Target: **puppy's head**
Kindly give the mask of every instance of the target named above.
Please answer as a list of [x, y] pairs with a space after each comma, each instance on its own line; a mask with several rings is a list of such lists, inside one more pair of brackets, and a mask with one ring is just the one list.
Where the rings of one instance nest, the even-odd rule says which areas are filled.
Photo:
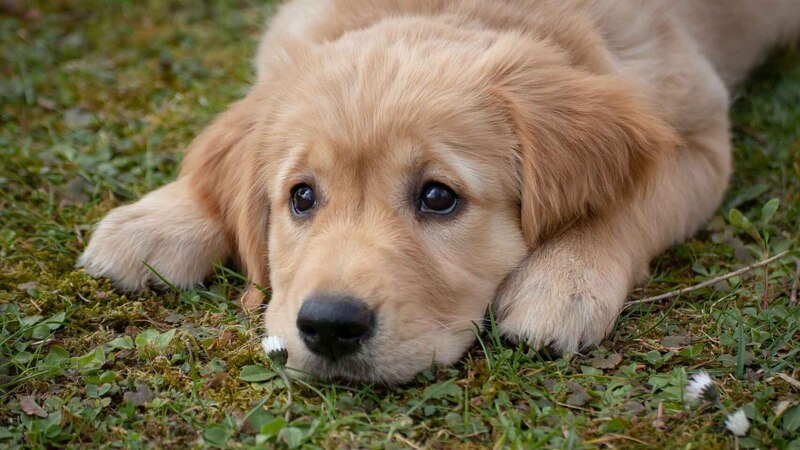
[[446, 29], [397, 26], [393, 28], [361, 31], [314, 49], [300, 49], [276, 76], [257, 88], [269, 92], [270, 109], [249, 128], [249, 158], [235, 203], [240, 254], [250, 277], [273, 288], [265, 319], [268, 333], [286, 337], [290, 367], [322, 376], [393, 383], [403, 381], [435, 362], [453, 364], [471, 343], [501, 282], [541, 240], [611, 204], [631, 191], [660, 151], [671, 142], [671, 133], [634, 98], [621, 80], [570, 69], [568, 58], [545, 44], [521, 36], [465, 35]]

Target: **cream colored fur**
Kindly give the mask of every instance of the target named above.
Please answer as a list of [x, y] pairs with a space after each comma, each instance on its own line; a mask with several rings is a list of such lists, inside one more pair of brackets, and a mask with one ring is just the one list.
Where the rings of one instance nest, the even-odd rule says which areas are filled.
[[[198, 284], [211, 274], [213, 263], [223, 263], [230, 253], [230, 247], [218, 221], [209, 219], [201, 209], [184, 179], [170, 184], [147, 195], [134, 204], [117, 208], [107, 215], [95, 230], [90, 244], [79, 259], [78, 264], [94, 275], [111, 278], [118, 287], [125, 290], [136, 290], [144, 288], [151, 284], [163, 285], [159, 275], [178, 287], [189, 288]], [[170, 226], [164, 226], [164, 220], [170, 221]]]
[[[91, 275], [111, 277], [122, 289], [138, 289], [159, 281], [143, 264], [147, 263], [172, 283], [186, 287], [202, 282], [215, 262], [235, 256], [255, 285], [272, 287], [272, 297], [266, 315], [267, 333], [286, 336], [291, 366], [325, 376], [394, 383], [406, 380], [432, 363], [454, 364], [472, 342], [491, 303], [504, 336], [569, 352], [600, 342], [611, 329], [631, 288], [646, 277], [649, 261], [669, 246], [693, 234], [716, 210], [732, 172], [728, 116], [729, 92], [774, 44], [796, 39], [800, 31], [800, 0], [540, 0], [492, 2], [480, 0], [293, 0], [282, 6], [262, 40], [254, 63], [259, 77], [249, 94], [220, 116], [190, 147], [178, 180], [129, 205], [114, 210], [100, 223], [79, 262]], [[304, 298], [321, 291], [361, 296], [377, 312], [379, 329], [362, 353], [340, 365], [322, 361], [304, 348], [294, 322]], [[426, 179], [448, 183], [465, 202], [455, 218], [434, 222], [415, 216], [410, 192]], [[323, 197], [312, 220], [301, 222], [292, 217], [287, 206], [292, 185], [311, 179]], [[242, 300], [248, 308], [261, 304], [262, 292], [253, 286]]]

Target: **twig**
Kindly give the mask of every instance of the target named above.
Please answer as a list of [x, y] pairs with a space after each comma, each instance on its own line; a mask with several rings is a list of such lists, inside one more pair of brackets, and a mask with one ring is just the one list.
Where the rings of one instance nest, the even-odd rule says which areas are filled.
[[593, 445], [602, 444], [606, 444], [611, 441], [621, 439], [630, 441], [638, 443], [647, 447], [652, 447], [652, 444], [643, 441], [629, 436], [613, 433], [611, 433], [601, 437], [587, 441], [586, 440], [586, 444]]
[[786, 250], [769, 258], [729, 273], [703, 282], [696, 285], [672, 291], [655, 296], [629, 301], [625, 303], [625, 307], [638, 304], [649, 303], [671, 298], [696, 290], [701, 289], [721, 281], [746, 273], [775, 261], [787, 255], [790, 251]]
[[795, 258], [796, 267], [796, 271], [790, 294], [790, 304], [796, 304], [798, 300], [798, 281], [800, 278], [800, 258]]
[[767, 381], [772, 381], [776, 379], [777, 378], [779, 378], [788, 383], [795, 388], [799, 390], [800, 390], [800, 381], [797, 380], [783, 373], [777, 373], [776, 375], [767, 379]]
[[657, 429], [662, 429], [666, 426], [665, 422], [663, 418], [663, 400], [659, 400], [657, 411], [657, 415], [656, 419], [652, 422], [652, 426]]
[[421, 450], [421, 448], [423, 448], [402, 436], [398, 433], [391, 436], [399, 441], [403, 444], [415, 450]]

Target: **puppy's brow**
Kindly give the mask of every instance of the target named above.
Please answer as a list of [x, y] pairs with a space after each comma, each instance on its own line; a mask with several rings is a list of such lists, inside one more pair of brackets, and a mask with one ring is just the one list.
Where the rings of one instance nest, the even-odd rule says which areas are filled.
[[[308, 151], [304, 148], [295, 148], [288, 151], [285, 159], [280, 164], [277, 171], [278, 176], [275, 181], [275, 186], [276, 192], [287, 192], [297, 181], [302, 181], [309, 182], [307, 174], [308, 170]], [[305, 174], [301, 180], [296, 179], [299, 174]]]
[[481, 184], [482, 179], [481, 172], [475, 163], [459, 155], [451, 148], [443, 145], [433, 147], [434, 152], [437, 162], [436, 166], [448, 174], [448, 181], [452, 182], [455, 188], [463, 191], [478, 188]]

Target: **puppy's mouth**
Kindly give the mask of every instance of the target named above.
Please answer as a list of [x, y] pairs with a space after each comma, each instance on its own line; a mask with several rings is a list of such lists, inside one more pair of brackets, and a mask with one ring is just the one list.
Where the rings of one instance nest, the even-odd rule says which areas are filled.
[[386, 383], [391, 381], [383, 376], [376, 368], [371, 357], [360, 353], [346, 356], [333, 360], [313, 355], [309, 355], [305, 357], [302, 363], [303, 370], [301, 374], [325, 381], [333, 382]]

